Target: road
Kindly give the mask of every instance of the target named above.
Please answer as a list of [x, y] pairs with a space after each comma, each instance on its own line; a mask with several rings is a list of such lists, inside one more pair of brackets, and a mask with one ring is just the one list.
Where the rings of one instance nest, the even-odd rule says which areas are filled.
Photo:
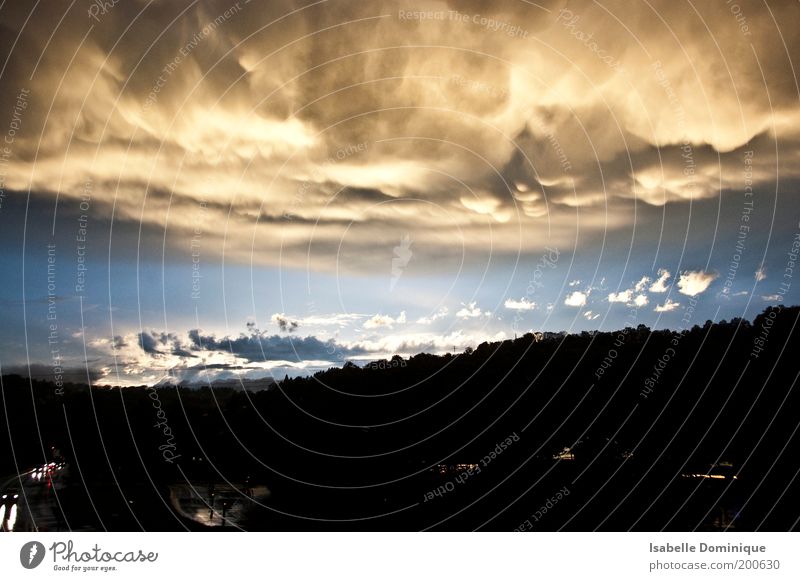
[[170, 500], [176, 511], [183, 516], [207, 527], [224, 527], [241, 528], [240, 524], [245, 511], [255, 502], [262, 502], [271, 494], [266, 486], [240, 487], [219, 483], [212, 486], [207, 486], [188, 484], [170, 485]]
[[58, 491], [63, 488], [63, 480], [69, 469], [67, 465], [52, 463], [31, 469], [17, 476], [13, 476], [4, 481], [0, 488], [2, 499], [0, 510], [2, 517], [2, 531], [7, 532], [56, 531], [65, 529], [65, 524], [58, 502]]

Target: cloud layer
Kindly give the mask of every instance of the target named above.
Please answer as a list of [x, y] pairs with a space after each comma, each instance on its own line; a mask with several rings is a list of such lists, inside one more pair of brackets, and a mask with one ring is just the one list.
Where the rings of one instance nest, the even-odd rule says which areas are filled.
[[776, 162], [774, 140], [780, 140], [781, 159], [794, 159], [800, 149], [798, 93], [789, 62], [800, 62], [797, 2], [740, 3], [747, 32], [725, 3], [698, 3], [692, 11], [668, 1], [633, 5], [622, 0], [578, 7], [557, 2], [424, 2], [423, 13], [399, 10], [395, 2], [316, 4], [285, 0], [259, 4], [224, 1], [122, 2], [90, 18], [91, 1], [80, 0], [67, 12], [34, 10], [26, 2], [3, 6], [2, 52], [10, 58], [4, 72], [0, 111], [13, 112], [22, 89], [31, 91], [13, 143], [13, 162], [4, 175], [6, 189], [45, 191], [74, 206], [90, 189], [95, 211], [168, 229], [170, 242], [184, 241], [201, 229], [207, 253], [223, 253], [233, 261], [365, 270], [377, 252], [390, 256], [402, 235], [414, 240], [414, 262], [434, 264], [437, 251], [457, 245], [469, 256], [490, 245], [497, 251], [536, 249], [549, 243], [568, 247], [578, 228], [574, 208], [581, 208], [580, 230], [597, 231], [632, 223], [634, 199], [655, 205], [701, 199], [742, 187], [742, 157], [752, 150], [751, 176], [755, 186], [798, 174], [797, 166]]

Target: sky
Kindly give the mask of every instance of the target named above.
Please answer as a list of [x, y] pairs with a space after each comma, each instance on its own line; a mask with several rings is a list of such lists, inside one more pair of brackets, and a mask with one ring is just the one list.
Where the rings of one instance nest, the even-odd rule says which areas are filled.
[[736, 317], [751, 319], [769, 305], [799, 303], [800, 283], [792, 283], [800, 238], [800, 84], [793, 66], [800, 61], [800, 6], [797, 2], [445, 1], [133, 0], [113, 3], [78, 0], [68, 4], [5, 2], [0, 9], [0, 371], [113, 386], [303, 375], [335, 365], [425, 352], [447, 353], [532, 332], [609, 331], [632, 325], [676, 329]]

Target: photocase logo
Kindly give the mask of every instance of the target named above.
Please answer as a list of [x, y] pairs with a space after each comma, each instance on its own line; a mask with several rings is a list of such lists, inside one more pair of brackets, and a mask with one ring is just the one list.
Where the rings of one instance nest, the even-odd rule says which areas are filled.
[[45, 556], [45, 548], [43, 544], [37, 541], [31, 541], [23, 545], [20, 551], [20, 561], [23, 567], [27, 569], [33, 569], [40, 565]]
[[408, 264], [413, 254], [410, 248], [412, 243], [409, 235], [405, 234], [401, 239], [400, 244], [393, 249], [393, 256], [391, 264], [391, 272], [390, 293], [394, 289], [405, 268]]

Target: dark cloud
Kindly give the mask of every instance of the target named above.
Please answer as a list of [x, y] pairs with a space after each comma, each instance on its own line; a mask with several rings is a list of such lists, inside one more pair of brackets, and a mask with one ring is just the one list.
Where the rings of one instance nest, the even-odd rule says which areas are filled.
[[299, 323], [295, 320], [291, 320], [281, 315], [273, 315], [273, 321], [277, 323], [281, 332], [293, 332], [299, 327]]
[[[140, 332], [137, 336], [137, 341], [140, 348], [146, 353], [152, 355], [172, 355], [180, 357], [195, 357], [195, 355], [185, 348], [183, 342], [179, 336], [173, 333], [169, 333], [153, 331]], [[114, 337], [114, 346], [118, 349], [127, 345], [122, 337]]]
[[214, 335], [204, 335], [198, 330], [189, 330], [188, 334], [193, 350], [202, 351], [216, 351], [228, 353], [249, 361], [260, 362], [281, 360], [290, 361], [304, 361], [308, 360], [331, 361], [366, 353], [363, 349], [350, 349], [338, 344], [332, 340], [324, 341], [312, 336], [302, 338], [260, 334], [242, 335], [235, 337], [218, 337]]
[[141, 348], [145, 353], [152, 354], [158, 354], [162, 353], [157, 349], [158, 342], [156, 338], [151, 334], [146, 332], [142, 332], [138, 334], [139, 344]]
[[[33, 363], [29, 365], [19, 365], [3, 366], [3, 375], [18, 375], [44, 381], [55, 381], [56, 373], [51, 365], [46, 365], [37, 363]], [[103, 375], [99, 370], [95, 369], [93, 363], [84, 368], [76, 367], [63, 367], [58, 373], [64, 383], [86, 384], [90, 381], [93, 382], [101, 378]]]

